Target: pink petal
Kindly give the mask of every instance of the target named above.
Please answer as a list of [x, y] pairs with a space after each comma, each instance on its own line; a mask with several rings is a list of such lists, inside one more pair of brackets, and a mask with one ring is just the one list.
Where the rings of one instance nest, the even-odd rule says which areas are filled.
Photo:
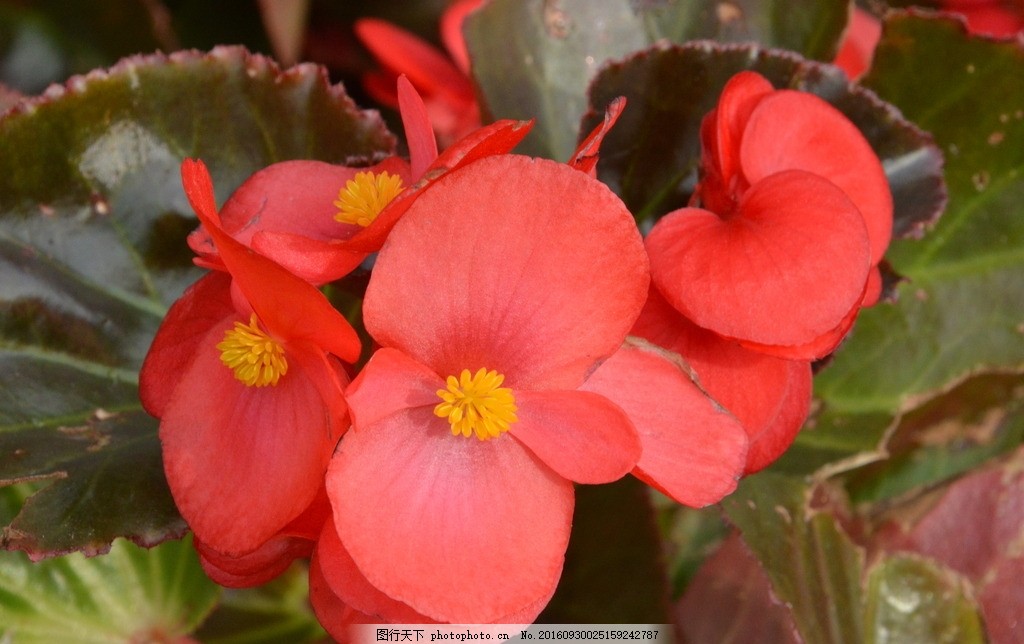
[[368, 581], [383, 593], [434, 619], [458, 623], [486, 623], [534, 605], [552, 592], [560, 575], [570, 529], [573, 500], [572, 484], [549, 470], [510, 435], [487, 441], [451, 435], [446, 422], [434, 416], [430, 409], [413, 409], [394, 414], [367, 428], [347, 434], [331, 463], [326, 480], [339, 537]]
[[559, 475], [579, 483], [594, 484], [611, 482], [620, 478], [631, 471], [640, 457], [641, 444], [631, 420], [622, 409], [606, 398], [590, 391], [520, 391], [515, 393], [518, 420], [508, 431], [529, 448], [541, 460]]
[[595, 363], [616, 350], [646, 297], [647, 261], [633, 218], [620, 200], [603, 185], [563, 164], [510, 155], [483, 159], [438, 180], [438, 186], [416, 199], [379, 254], [364, 301], [364, 318], [368, 330], [381, 345], [397, 348], [443, 377], [483, 366], [505, 374], [507, 387], [526, 389], [575, 389]]
[[202, 543], [224, 555], [237, 556], [255, 551], [308, 507], [316, 495], [337, 439], [344, 427], [337, 426], [338, 420], [329, 418], [317, 388], [304, 371], [300, 362], [290, 361], [289, 370], [276, 386], [248, 387], [236, 380], [232, 371], [220, 362], [220, 352], [215, 346], [234, 322], [231, 318], [216, 326], [198, 346], [195, 359], [183, 374], [161, 420], [160, 431], [166, 475], [177, 507]]
[[801, 171], [785, 171], [758, 182], [746, 192], [735, 216], [725, 219], [702, 209], [683, 208], [660, 219], [646, 239], [651, 259], [652, 278], [671, 305], [700, 326], [729, 337], [767, 345], [801, 345], [836, 327], [861, 301], [870, 261], [867, 235], [860, 214], [842, 191], [820, 177]]
[[210, 330], [235, 312], [230, 297], [230, 277], [223, 273], [209, 273], [190, 286], [170, 308], [155, 336], [141, 368], [139, 390], [141, 402], [148, 413], [158, 418], [163, 416], [166, 406], [180, 377], [194, 358], [196, 346]]
[[734, 415], [741, 423], [750, 440], [745, 473], [756, 472], [771, 463], [792, 443], [809, 413], [812, 385], [812, 375], [810, 362], [785, 360], [748, 350], [737, 344], [698, 327], [680, 315], [653, 289], [649, 300], [633, 331], [637, 335], [682, 356], [693, 369], [702, 388]]
[[584, 389], [602, 394], [625, 410], [638, 430], [643, 447], [643, 453], [634, 473], [680, 503], [693, 507], [701, 507], [716, 503], [734, 490], [746, 463], [748, 437], [739, 421], [701, 391], [681, 365], [677, 355], [661, 352], [651, 345], [633, 343], [626, 345], [599, 367], [584, 385]]
[[436, 392], [445, 388], [445, 381], [431, 370], [394, 349], [383, 348], [376, 351], [349, 387], [346, 394], [352, 418], [352, 425], [358, 429], [366, 427], [400, 410], [427, 406], [434, 407], [441, 401]]
[[882, 258], [892, 235], [893, 215], [892, 198], [887, 179], [878, 157], [860, 131], [839, 111], [817, 96], [803, 92], [783, 90], [774, 92], [760, 101], [747, 122], [743, 135], [740, 152], [743, 173], [751, 184], [785, 170], [803, 170], [824, 178], [845, 192], [863, 217], [870, 240], [871, 264], [877, 264]]
[[397, 96], [409, 151], [412, 177], [417, 180], [422, 176], [426, 169], [438, 156], [437, 144], [427, 111], [422, 99], [405, 76], [400, 75], [397, 82]]

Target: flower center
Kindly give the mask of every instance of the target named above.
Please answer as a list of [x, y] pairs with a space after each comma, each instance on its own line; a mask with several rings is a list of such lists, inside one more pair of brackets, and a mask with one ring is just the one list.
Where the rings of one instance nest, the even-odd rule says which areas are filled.
[[347, 181], [345, 187], [339, 191], [338, 198], [333, 203], [339, 210], [334, 217], [336, 221], [368, 227], [380, 213], [403, 189], [401, 176], [382, 172], [378, 174], [364, 171], [357, 173], [353, 179]]
[[467, 368], [463, 370], [457, 379], [454, 375], [447, 378], [447, 388], [436, 391], [442, 402], [436, 405], [434, 412], [436, 416], [447, 419], [451, 426], [452, 434], [468, 437], [474, 434], [481, 440], [496, 438], [509, 429], [510, 425], [517, 421], [515, 399], [511, 389], [501, 386], [504, 376], [495, 371], [480, 368], [473, 376]]
[[236, 378], [247, 386], [263, 387], [269, 385], [276, 385], [281, 377], [287, 373], [288, 366], [282, 346], [259, 327], [256, 315], [252, 314], [248, 325], [238, 321], [234, 323], [234, 328], [226, 331], [224, 340], [215, 346], [221, 351], [220, 359], [224, 365], [232, 369]]

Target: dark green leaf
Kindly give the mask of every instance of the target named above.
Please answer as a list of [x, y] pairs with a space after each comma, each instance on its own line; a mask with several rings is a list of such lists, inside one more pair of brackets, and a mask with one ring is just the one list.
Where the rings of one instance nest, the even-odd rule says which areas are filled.
[[987, 641], [977, 608], [971, 597], [968, 584], [956, 574], [919, 557], [902, 555], [888, 557], [872, 568], [868, 578], [866, 597], [866, 641], [870, 644], [886, 644], [892, 642], [944, 642], [961, 644], [982, 643]]
[[[844, 0], [757, 0], [676, 2], [619, 0], [599, 2], [587, 0], [494, 0], [467, 21], [466, 39], [474, 61], [473, 73], [483, 93], [485, 108], [494, 118], [537, 119], [538, 125], [523, 146], [528, 152], [561, 160], [567, 159], [576, 145], [579, 121], [586, 110], [586, 91], [589, 81], [606, 62], [646, 48], [659, 41], [680, 43], [697, 39], [715, 39], [726, 42], [758, 42], [765, 46], [790, 49], [824, 60], [831, 60], [847, 18], [848, 5]], [[595, 103], [601, 111], [606, 103]]]
[[0, 120], [0, 375], [0, 481], [66, 476], [31, 499], [5, 536], [5, 546], [28, 549], [35, 557], [75, 549], [100, 551], [118, 534], [150, 544], [182, 531], [163, 479], [155, 422], [141, 411], [137, 393], [137, 371], [167, 307], [198, 274], [183, 238], [196, 224], [181, 188], [178, 167], [184, 156], [202, 157], [211, 168], [221, 201], [249, 174], [276, 161], [300, 157], [362, 164], [393, 149], [393, 140], [376, 114], [358, 111], [339, 86], [330, 87], [322, 70], [306, 65], [282, 72], [270, 60], [227, 46], [205, 55], [196, 52], [126, 59], [107, 72], [99, 71], [15, 108]]
[[536, 621], [542, 623], [637, 623], [660, 624], [669, 623], [669, 584], [662, 561], [660, 541], [646, 485], [630, 476], [612, 484], [596, 486], [577, 486], [576, 503], [572, 532], [562, 576], [554, 597]]
[[804, 641], [818, 643], [845, 642], [856, 644], [863, 642], [861, 573], [864, 559], [864, 552], [852, 542], [838, 522], [828, 502], [815, 498], [815, 503], [824, 507], [811, 508], [812, 491], [799, 480], [770, 472], [763, 472], [742, 481], [737, 491], [722, 502], [728, 517], [739, 529], [744, 541], [760, 562], [771, 580], [775, 596], [792, 608], [794, 622]]

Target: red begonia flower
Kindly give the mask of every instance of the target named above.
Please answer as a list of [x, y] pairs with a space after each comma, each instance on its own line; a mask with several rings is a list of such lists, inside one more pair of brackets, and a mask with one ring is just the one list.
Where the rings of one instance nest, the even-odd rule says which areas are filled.
[[187, 160], [181, 166], [186, 195], [216, 246], [227, 272], [213, 272], [200, 279], [171, 307], [151, 346], [140, 375], [140, 396], [145, 408], [159, 419], [165, 471], [176, 504], [198, 539], [210, 549], [229, 558], [252, 554], [309, 507], [316, 495], [333, 448], [348, 422], [343, 393], [348, 378], [333, 355], [354, 362], [361, 346], [355, 331], [316, 288], [242, 245], [221, 230], [208, 173], [200, 162]]
[[681, 208], [658, 221], [647, 239], [653, 279], [664, 296], [680, 312], [700, 326], [760, 350], [790, 358], [811, 359], [828, 354], [848, 331], [861, 305], [870, 299], [869, 278], [888, 245], [892, 227], [892, 198], [880, 163], [861, 133], [839, 112], [814, 95], [789, 90], [775, 91], [764, 78], [752, 72], [741, 72], [727, 83], [719, 103], [702, 124], [702, 178], [695, 195], [702, 207]]
[[451, 59], [424, 40], [386, 21], [374, 18], [364, 18], [356, 21], [354, 27], [356, 35], [384, 68], [364, 75], [363, 84], [369, 94], [381, 104], [398, 107], [398, 96], [393, 92], [395, 78], [401, 74], [406, 75], [424, 98], [434, 131], [443, 149], [480, 126], [481, 118], [473, 84], [469, 74], [469, 58], [461, 31], [462, 22], [468, 14], [482, 4], [482, 0], [461, 0], [452, 4], [443, 15], [441, 24], [442, 38], [451, 55]]
[[809, 362], [788, 360], [747, 349], [737, 343], [700, 328], [682, 316], [662, 298], [656, 289], [652, 289], [649, 298], [631, 333], [682, 356], [693, 370], [702, 388], [736, 417], [749, 437], [749, 448], [743, 474], [759, 471], [777, 459], [794, 440], [809, 413], [812, 391], [812, 370]]
[[[410, 163], [393, 156], [369, 168], [353, 168], [308, 160], [278, 162], [254, 174], [236, 190], [221, 210], [222, 228], [237, 239], [315, 285], [341, 278], [379, 249], [390, 230], [414, 198], [444, 173], [485, 155], [507, 153], [529, 132], [530, 124], [505, 119], [475, 131], [438, 156], [436, 144], [420, 97], [404, 77], [399, 77], [398, 88], [406, 134], [410, 150]], [[222, 267], [204, 227], [189, 236], [189, 244], [203, 258], [200, 264], [212, 268]], [[344, 210], [344, 198], [352, 199], [355, 210]], [[362, 205], [368, 201], [364, 220]], [[380, 180], [389, 184], [382, 189]]]
[[1018, 1], [996, 0], [943, 0], [939, 3], [941, 9], [961, 14], [966, 20], [968, 29], [971, 33], [1003, 38], [1012, 37], [1024, 30], [1024, 5]]
[[433, 620], [468, 623], [488, 623], [544, 602], [558, 582], [570, 529], [574, 481], [600, 484], [628, 474], [641, 454], [637, 432], [623, 410], [601, 395], [579, 389], [597, 364], [617, 350], [640, 310], [648, 288], [647, 261], [633, 218], [619, 199], [602, 184], [564, 164], [509, 155], [481, 159], [439, 179], [436, 187], [415, 200], [380, 252], [366, 294], [363, 317], [370, 333], [381, 346], [347, 390], [354, 423], [331, 463], [326, 480], [338, 536], [366, 580], [381, 592]]
[[623, 409], [631, 419], [639, 434], [643, 450], [633, 474], [680, 503], [693, 507], [703, 507], [719, 501], [734, 490], [746, 463], [748, 443], [747, 436], [740, 422], [699, 389], [677, 355], [632, 339], [596, 369], [581, 389], [602, 394]]

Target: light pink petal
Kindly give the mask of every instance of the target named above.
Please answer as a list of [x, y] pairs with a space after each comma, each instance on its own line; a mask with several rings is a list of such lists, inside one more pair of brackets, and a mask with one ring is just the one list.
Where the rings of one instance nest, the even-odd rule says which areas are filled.
[[232, 371], [220, 362], [220, 352], [216, 347], [234, 321], [229, 319], [214, 328], [198, 346], [195, 361], [185, 370], [163, 415], [160, 430], [166, 476], [178, 508], [201, 542], [224, 555], [242, 555], [256, 550], [310, 505], [323, 481], [326, 466], [342, 428], [333, 425], [320, 394], [299, 363], [289, 362], [289, 369], [276, 386], [248, 387], [236, 380]]
[[746, 349], [736, 343], [698, 327], [671, 308], [657, 292], [652, 290], [648, 303], [634, 328], [633, 333], [682, 356], [694, 371], [702, 388], [734, 415], [742, 424], [750, 439], [745, 474], [761, 470], [775, 460], [792, 443], [809, 413], [812, 389], [812, 374], [810, 362], [786, 360]]
[[571, 524], [573, 484], [555, 474], [509, 435], [487, 441], [451, 435], [447, 423], [425, 408], [400, 411], [367, 428], [347, 433], [329, 467], [327, 484], [339, 537], [366, 579], [385, 594], [436, 620], [460, 623], [486, 623], [532, 606], [551, 593], [560, 575]]
[[659, 220], [647, 238], [653, 282], [673, 307], [701, 326], [724, 336], [766, 345], [802, 345], [835, 328], [860, 303], [870, 267], [869, 240], [859, 213], [842, 191], [824, 179], [803, 171], [785, 171], [762, 180], [748, 189], [734, 216], [724, 219], [706, 210], [683, 208]]
[[839, 111], [823, 100], [811, 94], [790, 90], [776, 91], [761, 100], [750, 116], [743, 134], [740, 153], [743, 173], [751, 184], [785, 170], [803, 170], [824, 178], [844, 191], [863, 217], [870, 240], [872, 265], [880, 262], [891, 239], [893, 220], [893, 204], [888, 182], [880, 161], [860, 130]]
[[182, 296], [171, 306], [155, 336], [141, 368], [139, 390], [141, 402], [148, 413], [158, 418], [162, 417], [167, 404], [180, 378], [194, 357], [197, 345], [210, 330], [235, 312], [230, 295], [230, 277], [223, 273], [210, 273], [201, 278], [186, 290]]
[[383, 348], [376, 351], [349, 387], [346, 394], [354, 426], [358, 429], [366, 427], [400, 410], [416, 407], [435, 406], [442, 401], [436, 392], [445, 388], [445, 381], [431, 370], [394, 349]]
[[690, 375], [682, 368], [677, 355], [661, 352], [652, 346], [633, 343], [626, 345], [599, 367], [584, 385], [584, 389], [602, 394], [625, 410], [637, 428], [643, 447], [643, 453], [634, 473], [680, 503], [693, 507], [703, 507], [717, 502], [734, 490], [746, 464], [747, 434], [738, 420], [720, 407], [694, 384]]
[[488, 157], [447, 175], [414, 201], [378, 256], [363, 305], [366, 328], [381, 345], [397, 348], [443, 377], [485, 367], [505, 374], [507, 387], [526, 389], [575, 389], [595, 363], [617, 349], [645, 299], [648, 280], [646, 256], [633, 218], [619, 199], [602, 184], [563, 164], [517, 156]]
[[590, 391], [515, 391], [518, 422], [512, 424], [509, 432], [559, 475], [576, 482], [590, 484], [607, 483], [618, 479], [631, 471], [640, 457], [641, 449], [640, 440], [630, 419], [621, 408], [606, 398]]

